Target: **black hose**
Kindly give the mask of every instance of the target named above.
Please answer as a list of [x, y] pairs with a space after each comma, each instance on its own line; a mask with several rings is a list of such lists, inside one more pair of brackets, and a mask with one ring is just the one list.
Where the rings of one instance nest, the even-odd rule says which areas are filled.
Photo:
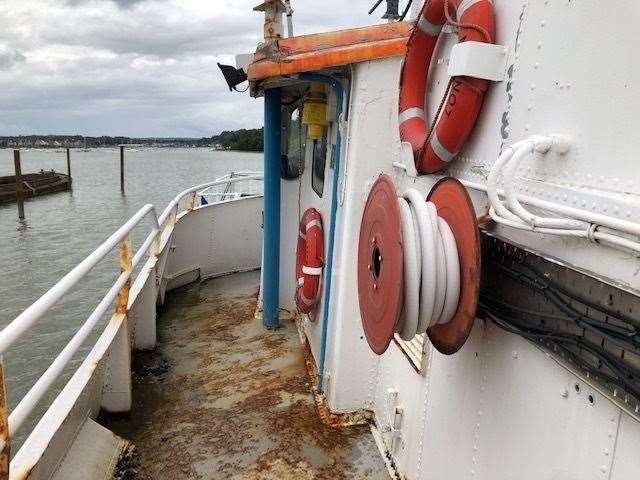
[[634, 325], [640, 324], [640, 321], [622, 313], [598, 304], [589, 299], [582, 296], [570, 290], [544, 275], [538, 270], [524, 261], [521, 265], [528, 270], [540, 278], [544, 278], [546, 282], [561, 294], [604, 314], [615, 319]]
[[576, 310], [563, 300], [545, 278], [537, 278], [534, 273], [534, 278], [522, 272], [515, 270], [495, 261], [491, 262], [510, 277], [518, 281], [528, 287], [538, 291], [568, 317], [568, 319], [574, 322], [578, 325], [597, 334], [602, 336], [617, 346], [624, 349], [632, 349], [635, 353], [640, 353], [639, 340], [635, 327], [630, 325], [626, 328], [596, 320], [589, 317]]
[[[598, 346], [578, 336], [536, 328], [530, 329], [514, 322], [500, 317], [491, 312], [485, 310], [484, 312], [487, 318], [500, 328], [506, 331], [529, 339], [546, 341], [558, 346], [567, 353], [583, 368], [613, 384], [640, 400], [640, 390], [630, 381], [638, 378], [638, 372], [633, 372], [634, 369], [616, 357], [610, 354]], [[616, 378], [591, 366], [577, 355], [566, 347], [565, 343], [571, 344], [588, 352], [618, 376]]]

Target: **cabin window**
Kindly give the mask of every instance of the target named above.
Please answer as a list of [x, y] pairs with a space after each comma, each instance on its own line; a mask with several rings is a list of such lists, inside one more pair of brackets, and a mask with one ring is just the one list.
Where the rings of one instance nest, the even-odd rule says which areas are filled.
[[301, 108], [297, 107], [285, 109], [283, 113], [282, 138], [281, 173], [281, 178], [289, 180], [300, 178], [304, 170], [306, 138], [306, 128], [302, 122], [302, 115]]
[[328, 135], [328, 129], [325, 128], [322, 138], [319, 140], [314, 141], [312, 169], [312, 187], [318, 196], [322, 198], [324, 189], [324, 185], [326, 166]]

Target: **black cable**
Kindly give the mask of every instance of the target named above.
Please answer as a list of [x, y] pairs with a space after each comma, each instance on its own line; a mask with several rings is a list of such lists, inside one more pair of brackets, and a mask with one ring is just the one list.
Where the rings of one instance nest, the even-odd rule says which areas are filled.
[[[578, 361], [579, 365], [590, 370], [595, 374], [606, 376], [613, 384], [640, 399], [640, 392], [628, 379], [628, 374], [620, 370], [620, 365], [616, 362], [612, 362], [600, 354], [597, 349], [592, 351], [576, 339], [562, 338], [555, 338], [555, 336], [546, 334], [536, 334], [526, 333], [513, 329], [508, 328], [508, 326], [504, 324], [491, 319], [495, 324], [506, 331], [534, 340], [543, 340], [552, 343], [566, 351], [570, 352], [574, 359]], [[563, 343], [567, 343], [575, 345], [586, 350], [599, 360], [619, 377], [615, 378], [600, 371], [592, 367], [577, 355], [569, 350]]]
[[374, 5], [369, 11], [368, 14], [371, 15], [378, 7], [382, 2], [382, 0], [378, 0]]
[[[640, 400], [640, 391], [628, 380], [637, 378], [637, 376], [630, 375], [628, 371], [630, 367], [616, 357], [613, 356], [596, 345], [578, 336], [549, 331], [545, 331], [538, 333], [530, 332], [528, 327], [521, 328], [517, 326], [514, 327], [515, 322], [501, 318], [490, 312], [484, 311], [485, 315], [498, 327], [510, 333], [515, 334], [533, 340], [541, 340], [549, 342], [560, 347], [566, 352], [583, 368], [594, 374], [600, 376]], [[590, 365], [576, 354], [567, 348], [563, 343], [569, 343], [587, 351], [612, 371], [618, 375], [618, 379], [595, 368]]]
[[399, 19], [399, 21], [404, 21], [409, 11], [412, 4], [413, 0], [409, 0], [405, 8], [405, 9]]
[[544, 278], [546, 282], [561, 294], [587, 306], [617, 320], [635, 325], [640, 324], [640, 321], [637, 320], [621, 312], [617, 312], [611, 309], [596, 303], [591, 300], [580, 295], [579, 294], [568, 289], [554, 280], [545, 276], [536, 268], [526, 262], [522, 262], [521, 265], [528, 270], [540, 278]]
[[604, 372], [586, 362], [576, 353], [562, 344], [558, 343], [553, 345], [564, 352], [563, 354], [569, 356], [576, 365], [591, 374], [602, 379], [610, 384], [622, 389], [623, 391], [627, 391], [627, 386], [618, 378]]
[[640, 371], [631, 366], [598, 345], [580, 336], [574, 334], [566, 333], [539, 326], [534, 327], [522, 324], [512, 319], [507, 319], [503, 317], [497, 317], [495, 312], [486, 309], [486, 305], [481, 304], [486, 314], [498, 318], [502, 321], [514, 326], [518, 329], [511, 333], [532, 335], [538, 338], [544, 338], [557, 341], [565, 341], [570, 342], [588, 351], [600, 359], [603, 359], [608, 364], [616, 364], [615, 370], [627, 377], [640, 379]]
[[602, 336], [620, 348], [627, 349], [631, 348], [635, 353], [640, 353], [637, 334], [634, 327], [629, 326], [633, 331], [597, 320], [591, 318], [579, 312], [565, 302], [544, 279], [532, 278], [528, 275], [508, 267], [496, 261], [491, 262], [510, 277], [518, 281], [522, 284], [538, 291], [578, 325], [597, 334]]
[[565, 315], [555, 314], [549, 313], [526, 309], [509, 303], [504, 301], [493, 298], [483, 294], [482, 299], [497, 307], [504, 308], [516, 313], [538, 317], [543, 319], [565, 321], [571, 321]]
[[[600, 356], [604, 355], [609, 362], [615, 362], [620, 363], [622, 367], [626, 370], [628, 375], [640, 379], [640, 370], [624, 362], [619, 358], [609, 352], [599, 345], [590, 341], [583, 337], [575, 334], [561, 332], [544, 326], [533, 326], [520, 323], [512, 318], [499, 317], [504, 321], [515, 326], [521, 331], [542, 335], [551, 335], [559, 339], [577, 340], [583, 346], [591, 350], [598, 351]], [[480, 307], [484, 312], [494, 316], [501, 313], [498, 308], [498, 311], [485, 303], [484, 297], [479, 304]]]

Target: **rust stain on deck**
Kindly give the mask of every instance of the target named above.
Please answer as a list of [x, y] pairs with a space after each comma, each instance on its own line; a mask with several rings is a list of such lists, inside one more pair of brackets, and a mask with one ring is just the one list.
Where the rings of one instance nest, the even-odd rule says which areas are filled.
[[285, 323], [280, 330], [268, 333], [254, 317], [259, 273], [237, 275], [193, 286], [169, 297], [164, 312], [159, 319], [159, 348], [154, 352], [142, 352], [134, 359], [135, 377], [133, 412], [127, 417], [111, 417], [103, 419], [106, 426], [135, 445], [139, 462], [131, 479], [306, 479], [386, 479], [388, 475], [367, 425], [338, 428], [331, 427], [345, 422], [324, 422], [318, 414], [305, 364], [305, 346], [301, 346], [294, 322]]

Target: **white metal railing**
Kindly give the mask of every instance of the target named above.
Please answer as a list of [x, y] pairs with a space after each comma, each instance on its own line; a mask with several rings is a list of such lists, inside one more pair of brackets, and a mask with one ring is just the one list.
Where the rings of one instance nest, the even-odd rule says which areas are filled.
[[[233, 172], [217, 179], [216, 181], [227, 181], [224, 185], [211, 186], [196, 193], [200, 198], [201, 204], [206, 204], [219, 202], [233, 200], [255, 196], [259, 196], [263, 194], [263, 183], [260, 181], [254, 181], [246, 180], [257, 175], [263, 175], [259, 172], [247, 171], [240, 171], [238, 172]], [[241, 183], [242, 188], [235, 188], [239, 183], [230, 183], [229, 180], [241, 177], [247, 181]]]
[[[2, 451], [11, 437], [21, 428], [26, 420], [86, 340], [93, 329], [112, 304], [116, 301], [116, 314], [127, 315], [132, 272], [148, 252], [157, 258], [161, 252], [161, 242], [165, 233], [173, 228], [178, 217], [179, 204], [183, 198], [189, 196], [187, 213], [195, 208], [195, 192], [214, 186], [249, 181], [260, 181], [264, 177], [260, 174], [250, 176], [240, 176], [233, 178], [225, 178], [193, 187], [182, 192], [173, 199], [158, 218], [154, 205], [147, 204], [143, 207], [101, 245], [16, 318], [0, 332], [0, 355], [4, 354], [10, 347], [26, 333], [57, 303], [66, 295], [118, 245], [120, 253], [120, 274], [114, 283], [83, 324], [43, 374], [20, 401], [8, 417], [8, 431], [0, 432], [0, 451]], [[132, 230], [149, 216], [152, 222], [152, 229], [136, 253], [132, 257], [129, 236]], [[1, 408], [0, 411], [7, 412], [6, 408]]]

